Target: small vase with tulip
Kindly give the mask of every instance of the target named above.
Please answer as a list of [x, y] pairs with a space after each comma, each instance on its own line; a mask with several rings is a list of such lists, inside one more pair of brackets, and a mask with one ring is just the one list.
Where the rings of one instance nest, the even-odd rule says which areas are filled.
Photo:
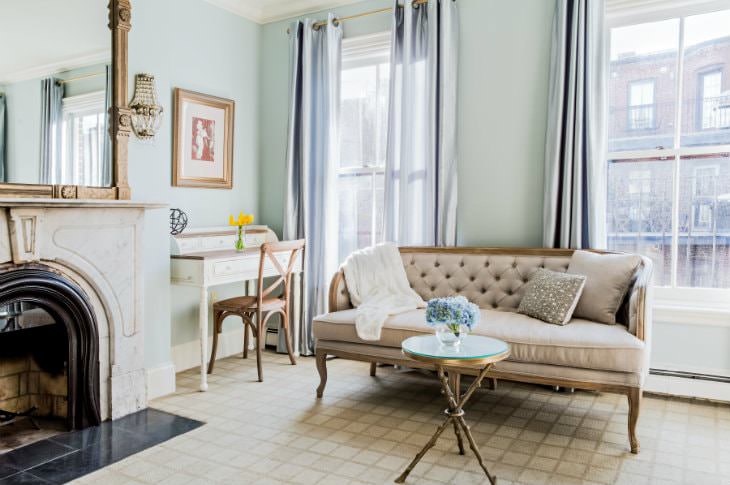
[[229, 215], [229, 225], [232, 226], [237, 227], [237, 238], [235, 243], [235, 247], [236, 251], [243, 251], [245, 248], [245, 226], [251, 224], [254, 220], [254, 216], [251, 214], [244, 214], [242, 211], [236, 219], [233, 215]]

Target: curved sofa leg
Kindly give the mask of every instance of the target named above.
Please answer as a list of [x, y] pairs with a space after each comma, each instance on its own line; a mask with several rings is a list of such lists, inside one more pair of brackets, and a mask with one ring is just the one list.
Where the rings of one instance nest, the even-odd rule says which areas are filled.
[[324, 390], [326, 385], [327, 377], [326, 359], [327, 355], [324, 351], [317, 350], [315, 353], [316, 362], [316, 366], [320, 377], [320, 383], [317, 389], [317, 398], [322, 398]]
[[640, 447], [638, 439], [636, 435], [636, 427], [640, 411], [642, 396], [642, 389], [638, 388], [632, 388], [627, 392], [629, 408], [628, 429], [631, 451], [634, 454], [638, 454]]
[[370, 376], [376, 376], [377, 363], [375, 362], [371, 362], [370, 365]]

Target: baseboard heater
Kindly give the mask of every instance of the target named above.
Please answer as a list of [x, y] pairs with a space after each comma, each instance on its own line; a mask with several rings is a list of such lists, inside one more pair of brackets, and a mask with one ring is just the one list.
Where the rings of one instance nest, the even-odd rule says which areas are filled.
[[730, 376], [725, 376], [694, 373], [690, 372], [666, 370], [662, 369], [652, 369], [648, 372], [652, 375], [684, 378], [697, 380], [710, 381], [724, 383], [730, 383]]

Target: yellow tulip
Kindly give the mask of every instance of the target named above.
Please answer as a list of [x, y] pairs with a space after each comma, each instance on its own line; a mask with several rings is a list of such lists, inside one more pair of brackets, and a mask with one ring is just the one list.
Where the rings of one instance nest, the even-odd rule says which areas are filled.
[[254, 219], [254, 216], [251, 214], [247, 215], [246, 214], [245, 220], [245, 224], [247, 225], [253, 223]]
[[229, 224], [230, 226], [234, 226], [238, 225], [236, 223], [233, 215], [229, 215]]
[[238, 226], [239, 225], [244, 225], [244, 216], [243, 212], [240, 212], [237, 221]]

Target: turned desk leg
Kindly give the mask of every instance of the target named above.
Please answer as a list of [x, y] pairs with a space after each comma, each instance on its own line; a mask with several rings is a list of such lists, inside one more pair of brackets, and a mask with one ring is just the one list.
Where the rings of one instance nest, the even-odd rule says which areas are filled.
[[208, 334], [208, 322], [209, 306], [208, 291], [206, 287], [202, 287], [200, 290], [199, 311], [200, 352], [200, 391], [205, 391], [208, 389], [207, 378], [207, 356]]
[[299, 357], [301, 349], [300, 350], [301, 339], [300, 332], [302, 317], [302, 282], [303, 280], [301, 272], [292, 273], [292, 297], [290, 313], [290, 333], [293, 340], [294, 354], [295, 357]]

